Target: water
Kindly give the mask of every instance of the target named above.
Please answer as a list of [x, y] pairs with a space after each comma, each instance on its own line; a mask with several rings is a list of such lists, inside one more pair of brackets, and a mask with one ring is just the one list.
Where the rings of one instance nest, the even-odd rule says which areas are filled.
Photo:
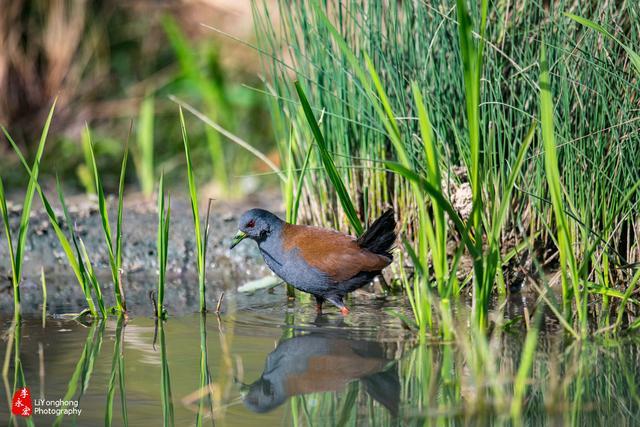
[[[35, 406], [53, 408], [59, 399], [71, 401], [69, 408], [82, 409], [81, 415], [59, 418], [62, 425], [105, 425], [105, 417], [114, 425], [123, 425], [121, 393], [125, 393], [128, 426], [178, 425], [276, 426], [289, 425], [480, 425], [518, 422], [510, 416], [514, 379], [524, 338], [520, 332], [496, 334], [485, 349], [462, 325], [455, 343], [433, 339], [422, 345], [385, 308], [403, 308], [402, 299], [368, 300], [358, 299], [351, 303], [352, 314], [345, 319], [333, 311], [318, 318], [311, 302], [286, 303], [280, 290], [274, 294], [259, 292], [250, 297], [227, 297], [223, 316], [191, 314], [172, 317], [156, 330], [154, 318], [134, 314], [125, 325], [112, 318], [104, 322], [85, 323], [50, 316], [43, 327], [42, 319], [33, 313], [23, 316], [19, 338], [21, 367]], [[525, 425], [633, 425], [640, 411], [638, 362], [640, 353], [639, 341], [631, 337], [615, 341], [602, 340], [579, 344], [557, 333], [542, 333], [523, 411]], [[8, 424], [15, 369], [13, 353], [0, 394], [0, 425]], [[0, 357], [3, 361], [9, 344], [14, 347], [11, 318], [3, 318]], [[50, 425], [57, 421], [55, 415], [33, 415], [35, 425]]]

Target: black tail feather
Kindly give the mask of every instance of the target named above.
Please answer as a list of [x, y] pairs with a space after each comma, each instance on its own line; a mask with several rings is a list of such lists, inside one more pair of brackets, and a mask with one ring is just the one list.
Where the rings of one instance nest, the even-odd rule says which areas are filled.
[[396, 224], [394, 217], [394, 213], [393, 209], [388, 209], [377, 219], [369, 227], [358, 239], [357, 242], [359, 246], [374, 253], [392, 258], [391, 249], [396, 240], [396, 234], [395, 230]]

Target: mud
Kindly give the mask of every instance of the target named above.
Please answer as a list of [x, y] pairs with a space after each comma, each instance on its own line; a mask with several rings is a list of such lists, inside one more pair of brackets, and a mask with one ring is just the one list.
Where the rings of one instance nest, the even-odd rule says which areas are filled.
[[[38, 200], [34, 200], [24, 258], [21, 291], [23, 310], [35, 309], [42, 301], [40, 274], [42, 268], [47, 279], [48, 304], [52, 311], [56, 307], [85, 306], [84, 297], [46, 214]], [[208, 299], [215, 299], [222, 289], [238, 286], [248, 281], [271, 274], [262, 262], [256, 246], [248, 243], [239, 245], [231, 252], [228, 247], [237, 227], [237, 219], [247, 207], [260, 206], [278, 212], [279, 199], [275, 197], [265, 200], [246, 200], [241, 203], [212, 204], [207, 254]], [[156, 249], [157, 215], [154, 201], [135, 196], [126, 199], [123, 217], [123, 268], [125, 276], [125, 290], [128, 300], [142, 304], [151, 289], [156, 287], [158, 266]], [[168, 288], [174, 288], [174, 303], [187, 309], [197, 301], [197, 277], [195, 237], [190, 203], [186, 198], [172, 197], [168, 266]], [[76, 230], [88, 249], [91, 260], [102, 285], [105, 298], [109, 303], [112, 292], [108, 255], [96, 199], [84, 196], [71, 197], [67, 202]], [[0, 232], [0, 311], [12, 310], [13, 299], [11, 283], [11, 271], [5, 234], [3, 228]], [[15, 246], [22, 208], [19, 204], [9, 203], [10, 221]], [[111, 226], [115, 233], [116, 200], [109, 199], [109, 207]], [[53, 206], [64, 231], [69, 227], [59, 206]], [[170, 286], [173, 284], [191, 283], [195, 286]], [[206, 212], [206, 206], [201, 208], [201, 212]]]

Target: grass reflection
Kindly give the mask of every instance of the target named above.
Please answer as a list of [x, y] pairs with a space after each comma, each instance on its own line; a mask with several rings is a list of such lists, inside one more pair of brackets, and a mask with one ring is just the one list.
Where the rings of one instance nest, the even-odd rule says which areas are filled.
[[122, 425], [128, 426], [128, 420], [126, 398], [125, 365], [124, 354], [124, 329], [126, 325], [126, 319], [124, 315], [120, 315], [117, 321], [115, 335], [115, 340], [112, 359], [111, 370], [108, 384], [106, 405], [105, 418], [105, 426], [111, 426], [113, 421], [113, 403], [115, 392], [115, 384], [117, 378], [119, 388], [121, 403]]

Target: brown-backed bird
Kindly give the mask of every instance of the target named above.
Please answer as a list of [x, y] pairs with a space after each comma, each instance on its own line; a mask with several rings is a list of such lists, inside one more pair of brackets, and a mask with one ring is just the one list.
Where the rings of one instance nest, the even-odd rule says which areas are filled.
[[262, 209], [251, 209], [242, 215], [239, 222], [239, 230], [232, 242], [231, 249], [244, 239], [249, 238], [256, 241], [266, 263], [275, 274], [299, 290], [312, 294], [316, 299], [318, 311], [321, 312], [323, 303], [326, 299], [340, 309], [344, 316], [350, 312], [343, 302], [345, 295], [367, 284], [393, 261], [390, 251], [396, 239], [394, 213], [392, 209], [385, 211], [358, 239], [331, 229], [308, 226], [289, 224], [270, 212]]

